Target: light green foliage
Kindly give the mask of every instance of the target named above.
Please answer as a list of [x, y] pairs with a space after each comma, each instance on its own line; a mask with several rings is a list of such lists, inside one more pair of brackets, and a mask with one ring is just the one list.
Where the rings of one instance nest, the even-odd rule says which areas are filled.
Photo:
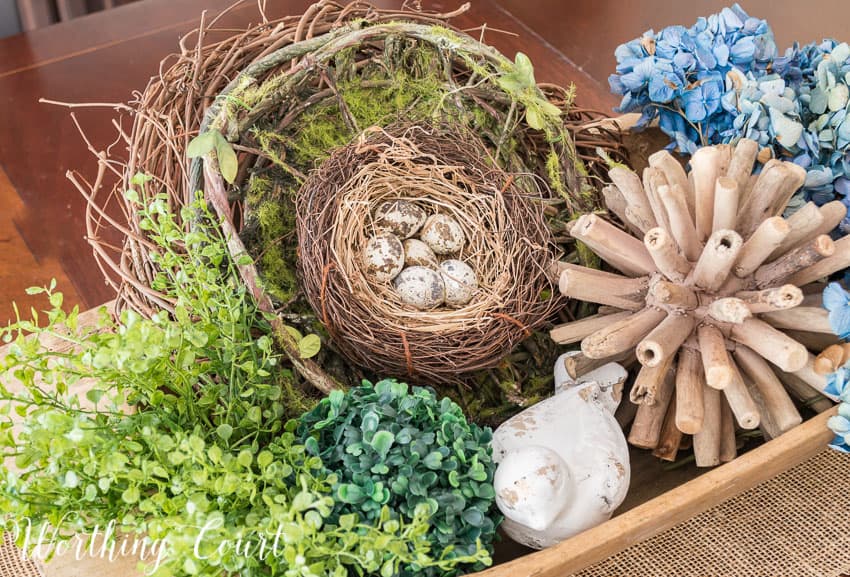
[[236, 179], [238, 168], [238, 162], [236, 154], [232, 147], [225, 137], [217, 130], [210, 130], [196, 136], [189, 144], [187, 148], [186, 153], [189, 158], [195, 158], [202, 157], [214, 151], [222, 176], [227, 182], [232, 184]]
[[[426, 533], [436, 555], [459, 564], [458, 570], [478, 570], [490, 563], [490, 550], [497, 523], [492, 514], [495, 496], [492, 484], [495, 467], [491, 452], [491, 431], [467, 422], [460, 408], [448, 398], [438, 399], [432, 389], [414, 387], [392, 380], [385, 380], [373, 385], [368, 382], [346, 393], [334, 392], [301, 419], [297, 434], [310, 454], [320, 456], [337, 480], [334, 489], [337, 500], [334, 515], [355, 515], [365, 523], [378, 519], [387, 505], [397, 521], [409, 522], [423, 506], [431, 511], [432, 528]], [[430, 569], [417, 562], [402, 567], [401, 576], [434, 576], [443, 574], [441, 569]]]
[[[68, 535], [117, 521], [121, 531], [164, 540], [169, 554], [155, 575], [326, 576], [344, 577], [362, 572], [390, 575], [410, 563], [451, 568], [454, 562], [436, 559], [430, 552], [428, 509], [422, 508], [400, 522], [386, 509], [368, 520], [336, 515], [332, 488], [338, 480], [283, 427], [286, 417], [303, 410], [309, 402], [293, 389], [292, 376], [267, 334], [269, 326], [242, 286], [217, 227], [204, 227], [214, 218], [201, 200], [184, 209], [183, 219], [198, 223], [190, 233], [180, 229], [162, 197], [139, 209], [141, 225], [157, 248], [156, 263], [162, 269], [153, 287], [175, 303], [173, 317], [161, 312], [149, 320], [127, 311], [114, 321], [104, 309], [95, 328], [79, 328], [77, 309], [63, 313], [55, 285], [30, 292], [44, 292], [51, 304], [45, 328], [23, 319], [0, 331], [11, 348], [0, 369], [0, 445], [6, 458], [14, 458], [17, 472], [1, 466], [0, 512], [8, 528], [17, 520], [31, 519], [36, 535], [43, 524], [61, 528]], [[68, 352], [49, 352], [32, 335], [57, 337], [74, 346]], [[67, 388], [85, 378], [96, 383], [84, 402]], [[253, 543], [249, 555], [234, 548], [239, 538]], [[306, 336], [303, 344], [307, 354], [314, 353], [315, 335]], [[11, 410], [24, 420], [22, 429], [12, 431]], [[275, 556], [268, 553], [278, 531], [281, 535]], [[265, 556], [258, 554], [261, 537], [267, 541]], [[21, 382], [24, 389], [9, 387], [10, 378]]]

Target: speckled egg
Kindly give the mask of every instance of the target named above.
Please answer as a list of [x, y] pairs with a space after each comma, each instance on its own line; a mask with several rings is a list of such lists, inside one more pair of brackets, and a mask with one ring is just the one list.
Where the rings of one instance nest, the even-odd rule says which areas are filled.
[[405, 200], [383, 201], [377, 208], [374, 214], [374, 225], [376, 230], [380, 232], [390, 232], [405, 240], [418, 232], [425, 222], [427, 216], [425, 210], [415, 203]]
[[444, 255], [458, 252], [463, 247], [465, 240], [465, 236], [463, 230], [456, 220], [448, 215], [440, 214], [436, 214], [429, 217], [425, 222], [421, 230], [420, 239], [424, 242], [438, 255]]
[[384, 282], [392, 280], [403, 270], [405, 256], [402, 243], [394, 234], [384, 233], [371, 237], [362, 251], [362, 262], [366, 276], [378, 282]]
[[448, 306], [458, 307], [466, 305], [472, 298], [478, 288], [478, 282], [476, 274], [470, 266], [463, 262], [458, 260], [445, 260], [440, 265], [440, 271], [445, 288], [445, 301]]
[[433, 250], [426, 244], [420, 240], [416, 239], [406, 239], [403, 244], [405, 255], [405, 266], [422, 266], [434, 269], [439, 268], [439, 262]]
[[441, 305], [444, 300], [445, 288], [440, 274], [434, 270], [423, 266], [413, 266], [404, 269], [395, 279], [394, 284], [397, 292], [404, 303], [422, 310], [428, 310]]

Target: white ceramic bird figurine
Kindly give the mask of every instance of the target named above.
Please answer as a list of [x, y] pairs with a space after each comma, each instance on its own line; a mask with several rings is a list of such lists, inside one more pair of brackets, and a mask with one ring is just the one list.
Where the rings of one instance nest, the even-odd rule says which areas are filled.
[[502, 528], [515, 541], [536, 549], [548, 547], [608, 519], [625, 498], [630, 480], [628, 447], [623, 432], [614, 417], [627, 373], [620, 364], [610, 363], [576, 380], [568, 376], [564, 362], [571, 352], [559, 357], [555, 367], [555, 395], [515, 415], [496, 430], [493, 441], [494, 458], [498, 465], [494, 481], [497, 505], [505, 517]]

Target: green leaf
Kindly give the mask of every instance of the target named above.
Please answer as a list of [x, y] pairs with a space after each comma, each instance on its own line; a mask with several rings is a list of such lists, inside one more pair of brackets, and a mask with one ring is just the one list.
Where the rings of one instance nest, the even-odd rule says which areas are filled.
[[186, 153], [189, 158], [196, 158], [204, 156], [213, 150], [216, 146], [216, 137], [217, 131], [207, 131], [196, 136], [189, 144], [187, 148]]
[[222, 134], [216, 131], [215, 147], [219, 168], [225, 181], [231, 184], [235, 181], [238, 171], [238, 158], [230, 143], [225, 138]]
[[442, 462], [442, 454], [437, 451], [433, 451], [426, 456], [423, 460], [423, 464], [430, 469], [437, 469], [441, 468]]
[[126, 503], [133, 504], [139, 501], [140, 495], [138, 487], [132, 486], [126, 489], [122, 494], [122, 500]]
[[136, 172], [130, 180], [130, 183], [136, 186], [141, 186], [154, 178], [150, 175], [146, 174], [142, 172]]
[[529, 127], [537, 130], [541, 130], [545, 127], [542, 119], [538, 111], [534, 107], [530, 107], [526, 109], [526, 121]]
[[361, 502], [365, 499], [365, 495], [361, 488], [356, 485], [350, 484], [341, 484], [337, 490], [337, 496], [342, 502], [352, 504], [357, 504]]
[[321, 340], [319, 336], [315, 334], [311, 334], [306, 336], [298, 342], [299, 355], [303, 359], [308, 359], [314, 357], [321, 350]]
[[294, 327], [288, 325], [284, 325], [285, 330], [292, 338], [297, 344], [304, 338], [300, 331]]
[[535, 81], [533, 65], [528, 56], [521, 52], [518, 52], [515, 56], [515, 69], [518, 79], [526, 86], [535, 86]]
[[272, 453], [266, 450], [261, 451], [257, 457], [257, 463], [260, 468], [263, 469], [267, 468], [273, 461], [274, 457]]
[[374, 450], [378, 453], [381, 459], [385, 459], [394, 442], [395, 438], [394, 434], [388, 431], [383, 430], [375, 433], [370, 444]]
[[227, 423], [223, 423], [217, 427], [217, 433], [220, 438], [225, 441], [229, 440], [231, 438], [233, 431], [233, 427]]

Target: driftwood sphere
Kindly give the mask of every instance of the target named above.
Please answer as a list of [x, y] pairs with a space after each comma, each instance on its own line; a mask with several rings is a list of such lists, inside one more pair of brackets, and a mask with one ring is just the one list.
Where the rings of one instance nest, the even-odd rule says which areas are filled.
[[565, 296], [601, 304], [599, 314], [553, 329], [552, 338], [563, 344], [581, 341], [582, 353], [567, 363], [570, 371], [577, 374], [606, 362], [635, 356], [641, 367], [629, 397], [639, 406], [629, 438], [632, 445], [653, 449], [663, 457], [675, 453], [682, 434], [692, 434], [697, 465], [710, 466], [735, 457], [734, 421], [745, 430], [760, 427], [770, 439], [802, 422], [788, 392], [820, 411], [831, 404], [822, 396], [826, 380], [815, 368], [815, 355], [836, 341], [821, 303], [822, 278], [850, 266], [850, 236], [834, 242], [828, 234], [844, 217], [847, 209], [838, 201], [818, 207], [811, 202], [786, 219], [782, 215], [793, 193], [804, 183], [805, 170], [790, 162], [769, 159], [757, 176], [752, 173], [759, 146], [746, 138], [737, 144], [701, 148], [691, 157], [689, 174], [666, 150], [652, 155], [642, 177], [620, 165], [608, 171], [612, 184], [604, 190], [608, 207], [624, 224], [625, 231], [595, 214], [584, 214], [573, 223], [571, 233], [622, 275], [561, 263], [560, 290]]

